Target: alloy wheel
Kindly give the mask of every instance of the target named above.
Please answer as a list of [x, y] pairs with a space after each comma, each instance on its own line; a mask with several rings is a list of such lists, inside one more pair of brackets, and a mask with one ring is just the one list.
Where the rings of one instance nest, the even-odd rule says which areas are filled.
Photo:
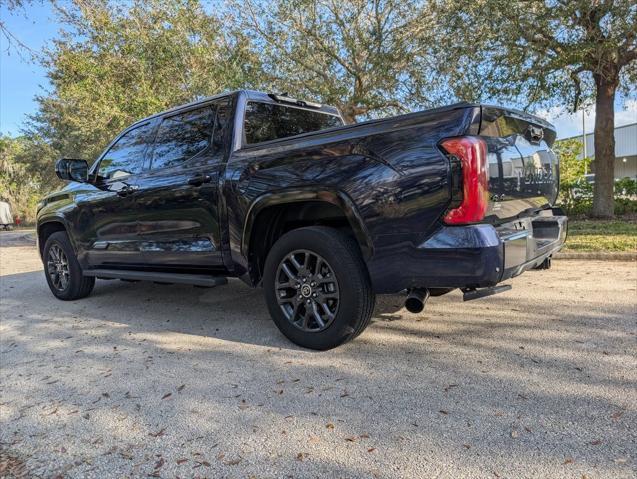
[[310, 250], [295, 250], [283, 258], [278, 267], [275, 280], [276, 295], [279, 306], [290, 323], [305, 332], [319, 332], [328, 328], [335, 318], [338, 311], [340, 300], [340, 294], [338, 282], [332, 268], [324, 258]]
[[70, 278], [69, 264], [67, 256], [59, 245], [53, 244], [49, 250], [47, 265], [47, 272], [54, 287], [59, 291], [64, 291], [68, 286]]

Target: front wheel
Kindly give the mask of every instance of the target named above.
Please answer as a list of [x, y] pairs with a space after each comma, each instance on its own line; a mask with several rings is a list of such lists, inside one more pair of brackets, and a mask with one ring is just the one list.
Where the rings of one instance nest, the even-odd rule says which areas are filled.
[[358, 336], [368, 325], [371, 319], [375, 300], [366, 268], [355, 240], [334, 228], [320, 227], [305, 227], [286, 233], [275, 243], [266, 259], [264, 277], [265, 296], [270, 313], [276, 325], [286, 337], [298, 345], [312, 349], [325, 350], [333, 348]]
[[84, 276], [82, 270], [66, 232], [59, 231], [50, 235], [45, 244], [43, 252], [43, 257], [46, 280], [52, 293], [59, 299], [64, 300], [73, 300], [82, 298], [90, 294], [95, 284], [95, 278]]

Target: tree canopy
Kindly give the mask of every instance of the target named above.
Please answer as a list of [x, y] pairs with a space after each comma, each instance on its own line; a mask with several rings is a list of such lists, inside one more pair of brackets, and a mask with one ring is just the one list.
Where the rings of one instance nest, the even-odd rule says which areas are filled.
[[93, 159], [115, 134], [133, 121], [169, 107], [220, 91], [254, 84], [254, 70], [259, 68], [258, 58], [243, 35], [226, 28], [223, 16], [208, 14], [198, 0], [177, 0], [170, 2], [158, 0], [134, 0], [130, 5], [106, 0], [76, 0], [69, 6], [58, 4], [58, 12], [66, 30], [45, 53], [44, 61], [51, 84], [51, 91], [37, 97], [40, 107], [28, 124], [27, 131], [49, 139], [54, 149], [62, 155], [81, 155]]
[[275, 0], [269, 2], [235, 1], [233, 6], [239, 13], [239, 28], [248, 34], [261, 53], [263, 60], [263, 70], [270, 83], [300, 95], [319, 98], [326, 103], [338, 106], [348, 121], [352, 122], [357, 118], [393, 114], [440, 103], [445, 91], [435, 73], [433, 57], [425, 39], [432, 27], [432, 18], [428, 13], [428, 3], [421, 0], [380, 0], [371, 2], [364, 0]]

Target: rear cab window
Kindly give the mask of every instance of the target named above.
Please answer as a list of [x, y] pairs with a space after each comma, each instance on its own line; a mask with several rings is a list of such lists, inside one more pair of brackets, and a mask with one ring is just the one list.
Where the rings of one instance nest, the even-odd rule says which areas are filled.
[[151, 169], [155, 170], [175, 167], [199, 156], [207, 150], [211, 144], [215, 110], [211, 105], [203, 108], [190, 110], [186, 112], [173, 115], [162, 120], [156, 136], [152, 157]]
[[343, 126], [343, 121], [339, 116], [324, 112], [291, 106], [253, 101], [248, 101], [245, 112], [244, 125], [245, 142], [247, 145], [280, 139], [288, 137], [335, 127]]

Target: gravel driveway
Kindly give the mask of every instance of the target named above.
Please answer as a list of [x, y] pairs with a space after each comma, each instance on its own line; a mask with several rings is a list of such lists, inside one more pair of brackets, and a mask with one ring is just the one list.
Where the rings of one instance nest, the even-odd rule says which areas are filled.
[[508, 282], [513, 291], [464, 304], [458, 292], [432, 299], [420, 316], [406, 313], [399, 297], [380, 297], [372, 324], [358, 340], [323, 354], [301, 349], [283, 339], [269, 318], [261, 293], [236, 282], [214, 289], [99, 280], [92, 297], [74, 302], [58, 302], [48, 291], [34, 245], [18, 233], [0, 233], [0, 337], [0, 477], [123, 477], [334, 478], [338, 477], [471, 478], [492, 477], [635, 478], [637, 459], [637, 268], [635, 263], [556, 261], [551, 271], [533, 271]]

